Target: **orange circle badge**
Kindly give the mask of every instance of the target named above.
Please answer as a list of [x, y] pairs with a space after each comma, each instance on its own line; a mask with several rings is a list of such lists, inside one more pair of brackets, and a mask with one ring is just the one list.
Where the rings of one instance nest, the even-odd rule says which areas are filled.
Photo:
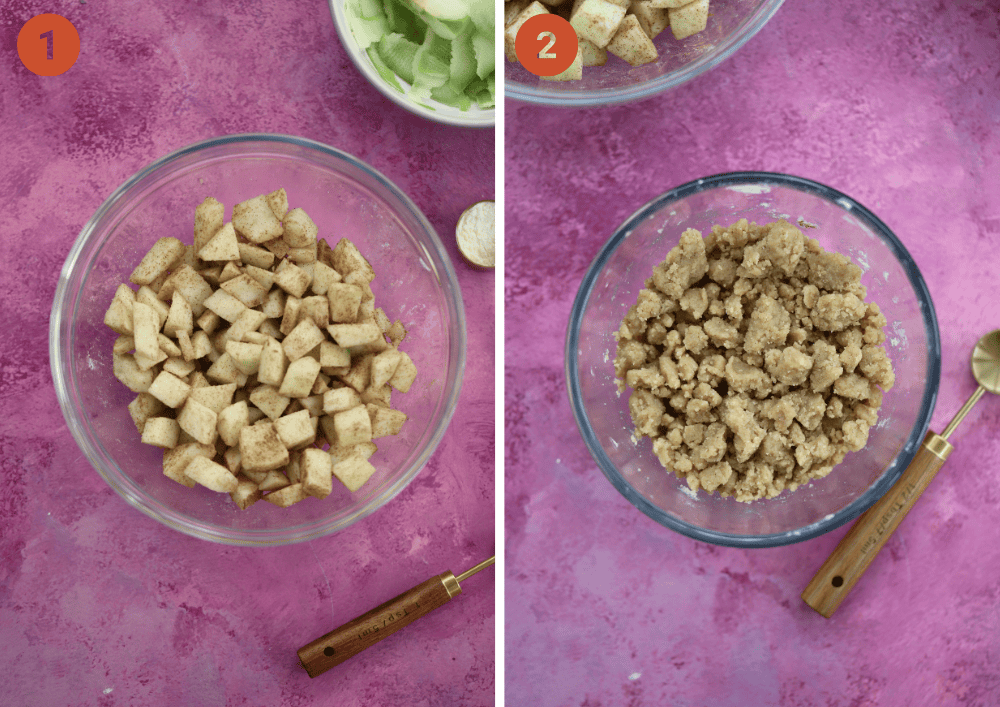
[[554, 14], [540, 14], [529, 18], [522, 25], [515, 36], [515, 50], [518, 61], [530, 72], [538, 76], [553, 76], [567, 70], [576, 58], [578, 50], [578, 39], [575, 31], [568, 21]]
[[27, 69], [40, 76], [57, 76], [67, 71], [76, 61], [80, 52], [80, 37], [75, 27], [68, 19], [56, 14], [47, 13], [35, 16], [26, 22], [19, 32], [17, 39], [17, 49], [19, 57]]

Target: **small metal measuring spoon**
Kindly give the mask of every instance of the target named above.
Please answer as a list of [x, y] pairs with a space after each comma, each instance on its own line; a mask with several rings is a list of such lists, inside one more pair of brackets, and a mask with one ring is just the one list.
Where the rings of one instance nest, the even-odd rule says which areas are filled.
[[959, 411], [940, 436], [930, 430], [912, 461], [896, 483], [880, 500], [859, 518], [817, 573], [801, 595], [804, 601], [825, 617], [829, 618], [863, 574], [874, 558], [932, 480], [954, 448], [947, 440], [985, 391], [1000, 394], [1000, 330], [994, 330], [980, 339], [972, 353], [971, 365], [973, 376], [980, 385]]

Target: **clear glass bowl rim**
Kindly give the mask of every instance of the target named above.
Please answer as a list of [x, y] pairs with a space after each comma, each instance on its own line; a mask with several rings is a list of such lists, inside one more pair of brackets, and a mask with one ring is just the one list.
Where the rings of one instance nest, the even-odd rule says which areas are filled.
[[[328, 0], [331, 13], [339, 40], [358, 72], [385, 97], [402, 108], [425, 119], [442, 124], [470, 128], [495, 128], [495, 109], [473, 113], [469, 111], [464, 119], [456, 115], [445, 114], [410, 100], [387, 84], [373, 67], [362, 58], [362, 53], [352, 35], [343, 6], [343, 0]], [[482, 120], [474, 119], [476, 115], [484, 116]]]
[[[586, 272], [572, 306], [566, 335], [565, 366], [567, 388], [574, 417], [585, 443], [604, 475], [629, 502], [656, 522], [693, 539], [724, 546], [751, 548], [764, 548], [791, 544], [817, 537], [854, 519], [870, 507], [892, 487], [911, 462], [929, 427], [940, 383], [941, 361], [941, 344], [937, 318], [928, 288], [916, 264], [902, 243], [888, 227], [868, 209], [845, 194], [809, 179], [777, 173], [745, 171], [725, 173], [691, 181], [667, 192], [644, 205], [620, 226], [602, 248]], [[633, 228], [668, 204], [704, 190], [761, 183], [772, 184], [806, 192], [830, 201], [850, 204], [852, 214], [878, 234], [898, 259], [917, 295], [923, 304], [924, 325], [928, 335], [928, 374], [917, 420], [897, 460], [871, 487], [840, 511], [802, 528], [786, 532], [756, 536], [729, 534], [698, 527], [666, 513], [639, 494], [625, 479], [604, 452], [594, 432], [582, 403], [576, 352], [579, 346], [579, 331], [592, 289], [602, 269]]]
[[[108, 197], [82, 228], [61, 269], [50, 315], [49, 338], [50, 369], [59, 405], [73, 438], [92, 466], [112, 488], [132, 506], [152, 518], [185, 534], [219, 543], [246, 546], [271, 546], [297, 543], [337, 532], [372, 513], [400, 493], [427, 463], [442, 439], [456, 408], [464, 377], [467, 354], [467, 332], [461, 290], [450, 258], [436, 231], [419, 208], [394, 184], [378, 171], [352, 155], [319, 142], [295, 136], [266, 133], [245, 133], [212, 138], [183, 147], [151, 163], [129, 178]], [[65, 356], [69, 362], [72, 350], [74, 316], [66, 316], [67, 301], [75, 294], [68, 291], [70, 276], [90, 236], [109, 214], [113, 213], [130, 190], [179, 162], [214, 148], [234, 145], [263, 146], [274, 144], [304, 148], [362, 171], [385, 188], [423, 229], [442, 264], [442, 278], [451, 289], [445, 298], [456, 335], [449, 348], [449, 356], [454, 358], [455, 383], [443, 404], [444, 413], [435, 426], [422, 453], [383, 496], [340, 523], [320, 521], [276, 530], [237, 530], [197, 521], [173, 511], [169, 507], [135, 493], [102, 465], [99, 453], [84, 427], [89, 425], [76, 414], [69, 396], [69, 383], [76, 378], [70, 365], [64, 371], [60, 363]]]
[[660, 92], [675, 88], [722, 63], [759, 32], [778, 10], [785, 0], [765, 0], [757, 10], [742, 26], [739, 31], [731, 34], [725, 38], [721, 51], [707, 53], [677, 70], [642, 83], [629, 85], [606, 91], [567, 91], [551, 92], [535, 86], [528, 86], [505, 79], [505, 97], [529, 103], [557, 107], [576, 108], [611, 105], [641, 100]]

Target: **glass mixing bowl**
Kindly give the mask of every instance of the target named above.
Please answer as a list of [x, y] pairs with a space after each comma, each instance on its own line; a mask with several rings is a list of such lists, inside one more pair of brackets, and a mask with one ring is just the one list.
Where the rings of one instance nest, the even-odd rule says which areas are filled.
[[[183, 148], [149, 165], [116, 190], [85, 225], [62, 268], [50, 319], [50, 361], [56, 391], [68, 427], [91, 464], [118, 493], [139, 510], [173, 528], [200, 538], [231, 544], [272, 545], [301, 541], [339, 531], [376, 510], [404, 489], [426, 463], [443, 436], [456, 406], [465, 366], [466, 330], [460, 290], [449, 257], [433, 228], [414, 203], [382, 175], [354, 157], [324, 145], [296, 137], [260, 134], [220, 137]], [[225, 204], [228, 218], [234, 203], [284, 186], [292, 208], [303, 207], [331, 243], [349, 236], [371, 262], [378, 276], [372, 284], [377, 302], [393, 320], [398, 318], [410, 331], [403, 345], [420, 371], [409, 393], [393, 395], [393, 404], [410, 416], [399, 436], [378, 440], [379, 450], [371, 460], [378, 472], [354, 495], [338, 483], [327, 499], [309, 498], [284, 510], [262, 501], [241, 512], [226, 494], [182, 486], [163, 476], [161, 449], [142, 444], [126, 407], [135, 396], [112, 375], [112, 344], [117, 335], [102, 322], [114, 292], [157, 239], [169, 235], [191, 243], [195, 207], [209, 195]]]
[[[900, 240], [870, 211], [838, 191], [809, 180], [778, 174], [743, 171], [700, 179], [672, 190], [643, 206], [614, 233], [587, 271], [572, 308], [567, 337], [565, 366], [572, 409], [584, 440], [603, 473], [630, 502], [654, 520], [689, 537], [721, 545], [744, 547], [767, 547], [798, 542], [832, 530], [858, 516], [886, 492], [910, 462], [927, 431], [939, 384], [941, 361], [940, 339], [934, 308], [922, 276]], [[687, 227], [707, 233], [714, 224], [727, 226], [741, 218], [762, 223], [784, 218], [794, 223], [800, 218], [816, 227], [803, 230], [827, 249], [845, 254], [864, 271], [862, 278], [869, 300], [878, 303], [887, 319], [887, 349], [895, 369], [896, 385], [887, 393], [865, 449], [848, 454], [830, 475], [772, 499], [745, 503], [699, 491], [697, 495], [654, 457], [648, 436], [634, 445], [627, 392], [617, 396], [613, 365], [616, 348], [615, 333], [644, 283]]]
[[329, 0], [330, 9], [340, 42], [358, 71], [384, 96], [406, 110], [426, 119], [444, 124], [462, 127], [491, 128], [495, 126], [495, 109], [481, 109], [474, 105], [467, 112], [429, 98], [423, 102], [417, 102], [408, 95], [401, 93], [387, 83], [378, 72], [365, 51], [361, 50], [351, 30], [347, 17], [345, 0]]
[[532, 103], [568, 107], [598, 106], [635, 101], [678, 86], [718, 65], [733, 54], [765, 25], [777, 11], [784, 0], [711, 0], [708, 24], [705, 30], [683, 40], [675, 40], [668, 28], [654, 40], [659, 56], [655, 62], [637, 67], [609, 54], [607, 64], [599, 67], [584, 67], [582, 81], [555, 82], [543, 80], [524, 69], [521, 65], [505, 61], [505, 96]]

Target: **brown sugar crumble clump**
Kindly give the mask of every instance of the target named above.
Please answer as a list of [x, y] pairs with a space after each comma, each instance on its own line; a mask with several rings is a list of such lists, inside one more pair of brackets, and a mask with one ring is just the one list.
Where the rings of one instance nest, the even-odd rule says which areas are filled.
[[815, 478], [826, 477], [848, 452], [864, 448], [885, 392], [894, 384], [894, 371], [884, 348], [886, 319], [875, 302], [865, 303], [866, 289], [860, 283], [862, 271], [844, 255], [828, 252], [784, 219], [764, 226], [742, 220], [726, 229], [716, 225], [706, 237], [689, 228], [644, 285], [616, 335], [618, 346], [614, 363], [619, 392], [632, 388], [629, 406], [637, 437], [650, 436], [659, 462], [685, 480], [693, 491], [700, 488], [745, 502], [779, 495]]

